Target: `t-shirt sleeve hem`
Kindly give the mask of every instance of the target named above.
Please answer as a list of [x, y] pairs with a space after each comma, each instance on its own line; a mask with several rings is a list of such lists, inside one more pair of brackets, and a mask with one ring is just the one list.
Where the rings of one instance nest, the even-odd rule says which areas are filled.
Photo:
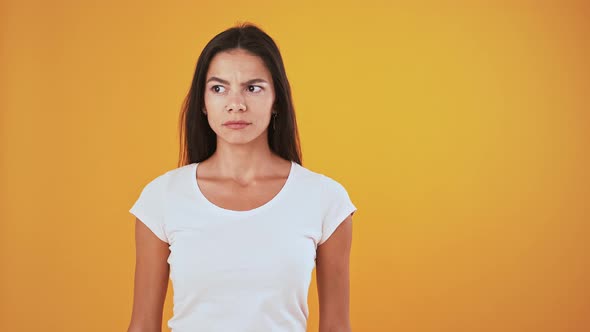
[[335, 222], [330, 223], [327, 227], [323, 234], [322, 239], [318, 242], [318, 246], [322, 244], [328, 240], [335, 231], [346, 218], [357, 210], [354, 204], [350, 203], [344, 208], [343, 208], [341, 213], [339, 213], [335, 219]]
[[139, 209], [134, 206], [128, 211], [132, 214], [147, 227], [149, 228], [152, 233], [162, 241], [166, 243], [168, 243], [168, 241], [157, 226], [155, 221], [154, 221], [150, 219], [152, 218], [145, 214]]

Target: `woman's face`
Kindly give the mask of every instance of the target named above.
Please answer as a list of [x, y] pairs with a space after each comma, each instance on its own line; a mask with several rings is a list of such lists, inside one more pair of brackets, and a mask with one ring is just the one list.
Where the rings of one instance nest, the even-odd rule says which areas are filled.
[[[235, 49], [221, 52], [214, 56], [207, 72], [204, 98], [205, 104], [205, 111], [207, 115], [209, 125], [217, 135], [218, 142], [222, 140], [232, 144], [245, 144], [260, 139], [267, 140], [267, 132], [275, 96], [273, 83], [271, 74], [260, 57], [241, 49]], [[231, 125], [228, 121], [243, 121], [247, 124], [239, 125]]]

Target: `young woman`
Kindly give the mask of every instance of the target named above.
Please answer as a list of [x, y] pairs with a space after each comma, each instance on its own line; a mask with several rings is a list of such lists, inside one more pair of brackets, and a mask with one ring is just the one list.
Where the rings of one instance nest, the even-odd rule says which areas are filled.
[[316, 267], [320, 314], [320, 332], [349, 332], [349, 260], [352, 232], [351, 218], [356, 209], [343, 186], [331, 178], [303, 167], [291, 91], [279, 49], [267, 34], [255, 26], [246, 24], [229, 29], [217, 35], [207, 44], [198, 60], [192, 84], [181, 114], [181, 153], [179, 167], [161, 174], [146, 185], [130, 211], [136, 217], [136, 264], [133, 309], [129, 332], [160, 331], [165, 297], [169, 277], [174, 289], [174, 315], [167, 323], [173, 332], [215, 331], [288, 332], [305, 332], [308, 315], [307, 297], [313, 268]]

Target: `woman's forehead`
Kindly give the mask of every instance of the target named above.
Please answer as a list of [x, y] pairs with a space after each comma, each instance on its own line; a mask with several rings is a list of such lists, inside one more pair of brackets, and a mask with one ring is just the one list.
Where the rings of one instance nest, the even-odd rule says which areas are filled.
[[235, 50], [221, 52], [215, 55], [210, 63], [207, 78], [212, 76], [229, 79], [237, 76], [243, 79], [263, 78], [270, 79], [271, 75], [263, 60], [258, 56], [244, 50], [237, 49]]

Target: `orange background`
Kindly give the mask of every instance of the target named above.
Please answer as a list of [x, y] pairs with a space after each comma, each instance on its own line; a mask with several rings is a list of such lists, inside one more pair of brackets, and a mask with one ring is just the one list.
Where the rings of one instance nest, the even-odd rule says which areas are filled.
[[[322, 1], [318, 2], [234, 1], [146, 2], [138, 1], [1, 1], [0, 85], [1, 217], [0, 331], [125, 331], [130, 320], [134, 264], [133, 216], [127, 212], [148, 180], [176, 166], [178, 151], [177, 123], [181, 102], [189, 88], [197, 58], [205, 43], [219, 32], [242, 20], [257, 23], [276, 40], [283, 54], [294, 95], [306, 167], [333, 177], [345, 186], [357, 207], [351, 263], [351, 318], [353, 331], [455, 331], [590, 331], [590, 180], [589, 131], [590, 61], [590, 6], [581, 2], [456, 2], [424, 1], [402, 4], [385, 1]], [[309, 331], [318, 331], [317, 295], [314, 282], [310, 290]], [[172, 312], [171, 287], [164, 311], [164, 327]]]

